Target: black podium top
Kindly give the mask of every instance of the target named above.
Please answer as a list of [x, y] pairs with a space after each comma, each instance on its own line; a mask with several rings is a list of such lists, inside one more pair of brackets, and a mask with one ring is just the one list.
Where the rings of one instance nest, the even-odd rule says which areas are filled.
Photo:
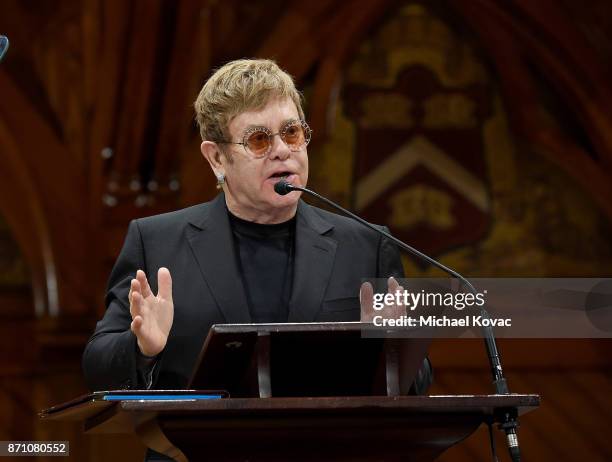
[[[426, 355], [430, 339], [400, 339], [366, 338], [363, 333], [368, 324], [356, 322], [331, 322], [325, 323], [246, 324], [213, 325], [206, 339], [189, 385], [193, 389], [225, 389], [234, 397], [367, 396], [408, 394]], [[390, 391], [389, 380], [396, 382]]]

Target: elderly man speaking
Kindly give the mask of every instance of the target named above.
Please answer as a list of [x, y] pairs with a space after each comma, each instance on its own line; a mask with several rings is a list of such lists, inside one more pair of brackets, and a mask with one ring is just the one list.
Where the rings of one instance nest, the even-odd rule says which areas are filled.
[[107, 310], [86, 347], [83, 362], [86, 379], [91, 389], [145, 388], [178, 389], [186, 386], [207, 333], [214, 323], [249, 323], [355, 321], [360, 319], [359, 291], [362, 278], [403, 277], [403, 270], [397, 248], [378, 234], [347, 218], [307, 205], [296, 191], [283, 196], [274, 192], [274, 184], [284, 178], [294, 185], [306, 186], [308, 175], [307, 147], [312, 133], [305, 120], [300, 97], [291, 77], [270, 60], [239, 60], [227, 64], [216, 71], [203, 87], [195, 103], [196, 117], [202, 138], [201, 151], [216, 177], [221, 193], [212, 201], [174, 212], [131, 221], [123, 248], [111, 273], [106, 301]]

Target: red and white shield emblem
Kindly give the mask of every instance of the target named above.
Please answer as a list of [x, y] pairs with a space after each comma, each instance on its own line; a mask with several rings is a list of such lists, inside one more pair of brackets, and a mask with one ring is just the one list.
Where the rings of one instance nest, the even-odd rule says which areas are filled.
[[344, 108], [355, 124], [356, 132], [353, 192], [353, 208], [372, 222], [388, 224], [395, 236], [428, 253], [435, 255], [456, 247], [479, 241], [485, 235], [490, 223], [490, 204], [483, 138], [484, 122], [490, 117], [492, 109], [492, 90], [482, 81], [461, 87], [448, 87], [442, 84], [431, 70], [419, 64], [413, 64], [400, 71], [393, 87], [378, 88], [361, 85], [346, 85], [344, 93]]

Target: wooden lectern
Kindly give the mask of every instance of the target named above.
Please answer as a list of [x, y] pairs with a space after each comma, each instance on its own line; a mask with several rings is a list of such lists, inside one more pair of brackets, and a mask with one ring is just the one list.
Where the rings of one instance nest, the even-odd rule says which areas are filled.
[[[492, 423], [508, 412], [519, 415], [539, 406], [539, 395], [516, 395], [406, 396], [425, 355], [429, 342], [421, 339], [364, 338], [361, 323], [307, 323], [303, 324], [215, 325], [205, 342], [190, 384], [191, 389], [205, 389], [209, 392], [157, 392], [141, 396], [109, 392], [102, 392], [41, 412], [43, 419], [83, 420], [85, 431], [92, 433], [136, 433], [145, 445], [178, 461], [368, 461], [432, 461], [446, 449], [466, 438], [484, 422]], [[212, 390], [220, 390], [216, 399]]]

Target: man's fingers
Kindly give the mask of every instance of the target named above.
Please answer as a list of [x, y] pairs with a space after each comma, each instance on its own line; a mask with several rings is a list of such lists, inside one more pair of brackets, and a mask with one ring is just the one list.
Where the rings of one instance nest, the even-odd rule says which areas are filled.
[[388, 282], [388, 293], [390, 293], [395, 294], [400, 287], [400, 285], [398, 281], [393, 277], [389, 277]]
[[129, 297], [131, 298], [132, 294], [136, 292], [141, 292], [141, 287], [140, 282], [136, 279], [132, 279], [130, 283], [130, 288]]
[[394, 293], [399, 295], [396, 297], [397, 303], [395, 304], [402, 306], [404, 305], [404, 302], [402, 294], [406, 291], [405, 290], [402, 285], [398, 285], [398, 287], [396, 288]]
[[128, 295], [128, 300], [130, 307], [130, 312], [133, 316], [132, 312], [134, 301], [133, 303], [133, 298], [135, 293], [140, 293], [140, 284], [137, 279], [132, 279], [130, 283], [130, 289]]
[[163, 267], [158, 270], [158, 297], [163, 298], [161, 299], [172, 301], [172, 279], [170, 273], [168, 269]]
[[[397, 317], [407, 315], [406, 307], [404, 303], [404, 300], [402, 296], [400, 296], [397, 304], [396, 305], [396, 311]], [[399, 286], [397, 290], [398, 290], [398, 293], [402, 294], [406, 291], [405, 290], [403, 286]]]
[[360, 301], [362, 305], [373, 306], [373, 297], [374, 293], [372, 284], [368, 282], [364, 282], [361, 286], [359, 295], [360, 297]]
[[142, 295], [138, 292], [132, 292], [132, 301], [130, 305], [130, 312], [133, 319], [140, 316], [141, 317], [143, 313], [143, 300]]
[[143, 270], [138, 270], [136, 274], [136, 277], [141, 287], [141, 292], [144, 298], [146, 298], [153, 294], [152, 293], [152, 292], [149, 285], [146, 275]]
[[404, 293], [404, 289], [394, 277], [390, 277], [388, 280], [388, 293], [393, 294], [395, 302], [391, 308], [392, 309], [387, 310], [387, 316], [395, 318], [406, 314], [406, 310], [404, 305], [403, 300], [402, 294]]
[[368, 282], [366, 282], [361, 285], [359, 294], [361, 310], [361, 318], [362, 322], [369, 322], [373, 317], [374, 312], [373, 307], [373, 301], [374, 295], [373, 286]]
[[404, 289], [394, 277], [390, 277], [388, 280], [388, 293], [393, 294], [395, 297], [396, 303], [394, 304], [398, 305], [402, 305], [402, 299], [401, 295], [404, 291]]
[[130, 328], [137, 337], [140, 332], [143, 322], [143, 320], [141, 316], [137, 316], [133, 318]]

